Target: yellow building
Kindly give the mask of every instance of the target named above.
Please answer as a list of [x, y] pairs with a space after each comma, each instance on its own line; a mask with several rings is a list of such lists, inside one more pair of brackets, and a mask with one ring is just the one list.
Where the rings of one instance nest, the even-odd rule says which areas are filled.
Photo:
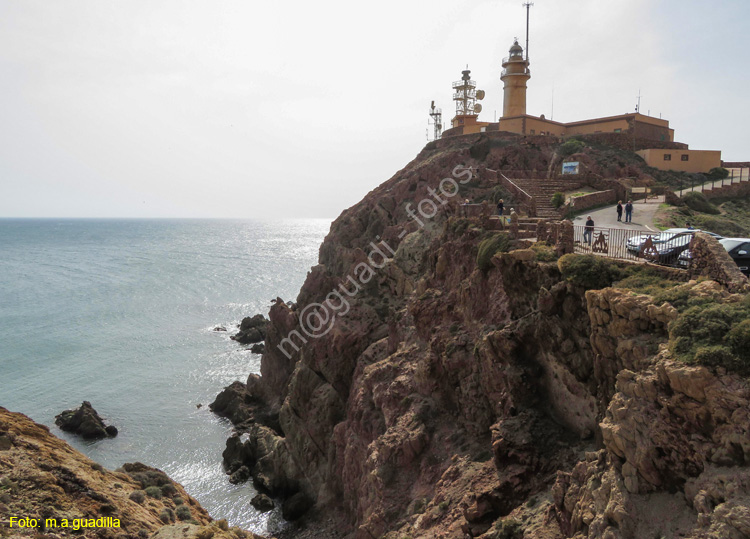
[[670, 170], [694, 173], [708, 172], [713, 168], [721, 166], [721, 152], [711, 150], [646, 149], [635, 152], [645, 160], [648, 165], [661, 170]]
[[[469, 78], [469, 70], [464, 71], [462, 81], [453, 83], [454, 99], [457, 103], [456, 114], [452, 121], [452, 128], [444, 132], [443, 137], [484, 132], [498, 131], [526, 135], [551, 135], [561, 137], [605, 133], [624, 133], [638, 140], [642, 147], [644, 141], [655, 141], [662, 147], [674, 142], [674, 130], [670, 128], [668, 120], [648, 116], [638, 112], [566, 123], [546, 119], [543, 115], [536, 117], [526, 113], [526, 100], [527, 82], [531, 77], [528, 57], [524, 57], [524, 50], [515, 40], [509, 51], [509, 56], [503, 59], [501, 78], [504, 84], [503, 97], [503, 116], [496, 122], [482, 122], [477, 118], [482, 106], [475, 102], [476, 83]], [[664, 150], [646, 149], [639, 152], [649, 165], [660, 169], [690, 172], [706, 172], [721, 163], [721, 154], [717, 151], [706, 151], [690, 150], [684, 149]]]

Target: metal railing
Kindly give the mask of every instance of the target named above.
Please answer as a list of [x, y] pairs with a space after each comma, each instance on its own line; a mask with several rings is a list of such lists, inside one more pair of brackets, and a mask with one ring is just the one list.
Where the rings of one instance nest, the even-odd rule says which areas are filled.
[[730, 175], [727, 178], [708, 181], [696, 184], [692, 182], [688, 185], [685, 181], [681, 184], [681, 188], [674, 192], [679, 196], [683, 196], [689, 192], [694, 191], [701, 192], [710, 191], [734, 184], [745, 182], [750, 180], [750, 169], [746, 168], [729, 168]]
[[[594, 227], [588, 228], [577, 224], [574, 228], [574, 249], [576, 253], [597, 255], [617, 259], [632, 260], [641, 259], [658, 264], [679, 267], [685, 267], [689, 264], [689, 260], [686, 256], [693, 234], [688, 232], [667, 236], [658, 233], [651, 233], [639, 230]], [[688, 263], [683, 264], [681, 257]]]
[[456, 81], [452, 83], [452, 88], [461, 88], [465, 86], [472, 88], [476, 87], [476, 82], [473, 80], [464, 81], [466, 80], [459, 80], [461, 81]]

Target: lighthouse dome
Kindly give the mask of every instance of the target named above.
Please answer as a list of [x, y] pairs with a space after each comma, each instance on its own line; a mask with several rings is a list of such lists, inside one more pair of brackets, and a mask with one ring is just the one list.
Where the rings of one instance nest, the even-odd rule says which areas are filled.
[[511, 47], [509, 51], [511, 57], [518, 56], [522, 56], [523, 54], [523, 48], [519, 45], [518, 41], [515, 41], [513, 45]]

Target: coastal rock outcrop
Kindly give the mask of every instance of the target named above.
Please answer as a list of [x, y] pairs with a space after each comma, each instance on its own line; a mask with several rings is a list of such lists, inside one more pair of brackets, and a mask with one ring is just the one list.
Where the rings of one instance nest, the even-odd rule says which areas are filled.
[[[159, 470], [139, 463], [125, 465], [119, 471], [110, 471], [85, 456], [51, 434], [47, 428], [18, 413], [13, 413], [0, 406], [0, 466], [0, 515], [2, 519], [0, 535], [16, 537], [51, 537], [70, 536], [104, 539], [149, 537], [166, 524], [191, 521], [199, 528], [210, 524], [212, 519], [196, 500], [189, 496], [181, 486]], [[36, 527], [8, 527], [11, 517], [37, 519]]]
[[239, 328], [239, 332], [230, 338], [242, 344], [254, 344], [263, 341], [265, 338], [269, 321], [263, 315], [259, 314], [252, 317], [247, 317], [242, 320]]
[[[414, 161], [335, 220], [294, 304], [278, 300], [270, 308], [260, 372], [225, 389], [215, 403], [216, 412], [232, 419], [238, 432], [228, 440], [223, 462], [231, 475], [246, 467], [259, 490], [286, 499], [288, 517], [300, 517], [323, 538], [331, 527], [348, 538], [581, 538], [702, 537], [743, 537], [749, 515], [747, 381], [721, 367], [679, 363], [667, 347], [678, 312], [677, 306], [647, 294], [613, 288], [589, 290], [566, 279], [556, 263], [554, 249], [508, 238], [501, 226], [485, 217], [467, 218], [458, 200], [487, 201], [504, 194], [494, 170], [506, 168], [547, 170], [556, 160], [556, 143], [549, 137], [512, 138], [499, 134], [477, 134], [431, 142]], [[677, 278], [668, 287], [684, 286], [684, 297], [723, 299], [730, 293], [714, 281], [682, 283]], [[589, 155], [592, 170], [602, 161]]]
[[105, 425], [103, 420], [98, 414], [89, 401], [84, 401], [78, 409], [64, 411], [55, 417], [55, 422], [62, 430], [76, 434], [86, 439], [100, 439], [108, 437], [115, 437], [118, 433], [118, 429], [112, 425]]

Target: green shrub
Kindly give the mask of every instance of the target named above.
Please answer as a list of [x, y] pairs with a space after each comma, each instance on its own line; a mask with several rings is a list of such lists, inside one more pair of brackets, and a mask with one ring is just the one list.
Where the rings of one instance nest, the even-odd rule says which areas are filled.
[[750, 374], [750, 354], [747, 347], [750, 342], [750, 306], [746, 297], [742, 302], [724, 303], [703, 299], [692, 300], [692, 298], [687, 301], [688, 308], [677, 317], [670, 325], [670, 349], [680, 359], [689, 363], [695, 363], [710, 366], [722, 366], [732, 371], [742, 374]]
[[494, 536], [493, 534], [492, 539], [520, 539], [524, 536], [524, 531], [520, 522], [511, 518], [506, 518], [496, 521]]
[[166, 508], [159, 513], [159, 519], [165, 524], [169, 524], [175, 522], [175, 513], [170, 509]]
[[566, 254], [558, 260], [558, 267], [565, 278], [569, 281], [579, 286], [589, 289], [599, 289], [611, 286], [613, 282], [621, 279], [624, 275], [623, 271], [612, 262], [602, 257], [591, 255]]
[[530, 248], [535, 252], [535, 257], [537, 261], [542, 262], [552, 262], [556, 261], [558, 257], [555, 249], [543, 243], [536, 243], [532, 244]]
[[162, 497], [162, 491], [160, 487], [156, 486], [150, 486], [145, 489], [145, 493], [149, 496], [156, 499], [161, 499]]
[[733, 353], [743, 360], [750, 361], [750, 320], [746, 319], [733, 327], [727, 334], [725, 340], [731, 349]]
[[698, 347], [694, 356], [694, 361], [699, 364], [709, 366], [721, 366], [732, 370], [736, 370], [738, 366], [738, 359], [727, 346], [719, 345]]
[[491, 260], [494, 255], [499, 252], [509, 252], [512, 242], [512, 241], [509, 235], [505, 233], [498, 233], [484, 240], [479, 245], [477, 259], [477, 264], [480, 270], [484, 272], [488, 271], [492, 266]]
[[[676, 289], [675, 282], [666, 278], [657, 271], [646, 266], [639, 265], [629, 267], [623, 271], [627, 277], [616, 283], [616, 287], [632, 290], [638, 293], [655, 296], [660, 295], [664, 292]], [[654, 301], [658, 306], [666, 300], [662, 299], [661, 301]]]
[[176, 496], [172, 498], [175, 505], [181, 505], [185, 502], [184, 501], [180, 496]]
[[719, 180], [727, 178], [729, 176], [729, 172], [726, 168], [720, 167], [714, 167], [708, 172], [707, 177], [711, 180]]
[[449, 225], [452, 233], [458, 236], [462, 235], [471, 225], [471, 220], [464, 218], [457, 218], [459, 219], [452, 220]]
[[695, 211], [703, 213], [715, 215], [720, 213], [719, 209], [707, 200], [703, 193], [695, 191], [692, 191], [685, 194], [682, 198], [687, 207]]
[[146, 497], [146, 492], [142, 490], [135, 490], [130, 494], [129, 499], [139, 504], [142, 504]]
[[192, 517], [189, 507], [186, 505], [178, 505], [175, 510], [176, 517], [180, 520], [190, 520]]
[[565, 205], [565, 196], [564, 194], [560, 192], [555, 192], [551, 199], [551, 204], [556, 208], [560, 208], [564, 203]]
[[561, 156], [566, 157], [582, 151], [586, 144], [582, 141], [572, 138], [563, 143], [559, 148], [558, 152]]
[[163, 495], [169, 497], [173, 496], [178, 493], [177, 492], [177, 491], [173, 484], [169, 483], [168, 483], [161, 486], [161, 491]]

